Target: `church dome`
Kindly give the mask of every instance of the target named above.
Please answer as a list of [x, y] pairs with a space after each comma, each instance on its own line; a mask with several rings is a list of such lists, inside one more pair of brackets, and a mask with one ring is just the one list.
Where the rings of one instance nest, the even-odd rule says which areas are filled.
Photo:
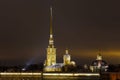
[[71, 64], [74, 65], [75, 65], [75, 61], [71, 61]]
[[99, 67], [103, 66], [107, 66], [107, 62], [103, 60], [101, 55], [100, 52], [97, 56], [96, 60], [93, 61], [91, 65], [94, 66], [99, 66]]

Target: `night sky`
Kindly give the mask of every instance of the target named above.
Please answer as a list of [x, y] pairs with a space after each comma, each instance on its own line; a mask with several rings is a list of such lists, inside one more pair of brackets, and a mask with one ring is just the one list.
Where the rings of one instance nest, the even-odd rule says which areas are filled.
[[46, 49], [48, 46], [49, 33], [50, 15], [50, 11], [49, 9], [51, 4], [53, 7], [53, 30], [54, 36], [55, 46], [57, 49], [57, 62], [62, 62], [63, 58], [62, 57], [65, 52], [65, 49], [68, 48], [72, 58], [77, 64], [90, 64], [93, 60], [97, 59], [96, 58], [97, 53], [98, 54], [100, 48], [101, 50], [101, 56], [102, 54], [104, 60], [108, 62], [110, 64], [114, 63], [115, 64], [119, 64], [120, 62], [120, 0], [50, 0], [0, 0], [0, 64], [2, 65], [6, 65], [32, 63], [38, 63], [43, 62], [46, 58]]

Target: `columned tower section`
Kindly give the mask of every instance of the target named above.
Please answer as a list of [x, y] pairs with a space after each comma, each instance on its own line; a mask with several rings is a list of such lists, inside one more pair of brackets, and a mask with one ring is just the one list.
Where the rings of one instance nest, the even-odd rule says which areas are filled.
[[71, 57], [68, 52], [68, 50], [66, 50], [66, 53], [63, 57], [64, 65], [70, 65], [71, 61]]
[[49, 44], [47, 50], [47, 58], [45, 62], [45, 66], [50, 66], [56, 64], [56, 48], [54, 46], [53, 31], [52, 26], [52, 17], [53, 19], [52, 14], [52, 7], [50, 7], [50, 33]]

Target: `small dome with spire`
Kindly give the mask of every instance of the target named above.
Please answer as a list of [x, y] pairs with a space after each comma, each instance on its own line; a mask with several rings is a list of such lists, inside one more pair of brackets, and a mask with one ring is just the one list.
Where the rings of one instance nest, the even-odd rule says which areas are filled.
[[70, 56], [67, 48], [66, 51], [64, 52], [66, 52], [64, 56], [64, 58], [69, 59], [70, 59]]
[[66, 52], [64, 56], [63, 57], [64, 64], [66, 65], [70, 64], [71, 60], [71, 55], [70, 57], [69, 53], [67, 48], [66, 51], [64, 52]]
[[102, 57], [100, 53], [98, 53], [97, 58], [97, 59], [92, 62], [92, 65], [95, 66], [106, 66], [107, 64], [107, 62], [103, 60], [102, 61]]
[[107, 71], [108, 66], [107, 62], [103, 60], [101, 55], [100, 52], [99, 52], [97, 56], [97, 59], [93, 61], [90, 67], [91, 67], [91, 71], [97, 72], [98, 71], [101, 69], [103, 71]]

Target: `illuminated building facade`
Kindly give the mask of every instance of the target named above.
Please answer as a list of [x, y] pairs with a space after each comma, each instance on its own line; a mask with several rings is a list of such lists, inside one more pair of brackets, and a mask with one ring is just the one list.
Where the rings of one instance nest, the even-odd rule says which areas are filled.
[[46, 56], [47, 59], [45, 61], [44, 67], [45, 66], [44, 70], [47, 71], [54, 71], [54, 67], [56, 66], [52, 66], [56, 64], [56, 48], [54, 46], [54, 42], [52, 30], [52, 6], [50, 9], [51, 14], [50, 17], [50, 33], [49, 44], [47, 50], [47, 58]]
[[50, 33], [49, 44], [47, 50], [47, 57], [46, 61], [45, 66], [50, 66], [56, 64], [56, 48], [54, 47], [54, 43], [52, 29], [52, 8], [50, 8], [51, 13], [50, 22]]
[[75, 65], [75, 62], [73, 61], [71, 61], [71, 56], [66, 48], [66, 52], [64, 56], [63, 55], [63, 59], [64, 65]]
[[97, 59], [94, 61], [92, 63], [90, 67], [90, 69], [92, 72], [96, 72], [103, 71], [101, 72], [106, 71], [107, 71], [108, 66], [107, 62], [103, 60], [101, 55], [100, 52], [97, 56]]
[[54, 46], [54, 42], [52, 28], [52, 8], [50, 8], [50, 14], [51, 12], [50, 19], [50, 33], [49, 44], [47, 50], [47, 55], [44, 65], [44, 71], [47, 72], [61, 71], [62, 71], [62, 67], [65, 65], [71, 64], [75, 64], [75, 63], [73, 60], [71, 63], [71, 58], [69, 54], [68, 55], [68, 50], [66, 50], [66, 53], [63, 58], [64, 60], [64, 62], [62, 63], [56, 63], [56, 48]]
[[66, 53], [63, 58], [64, 64], [65, 65], [69, 65], [71, 61], [71, 57], [68, 52], [68, 50], [66, 50]]

